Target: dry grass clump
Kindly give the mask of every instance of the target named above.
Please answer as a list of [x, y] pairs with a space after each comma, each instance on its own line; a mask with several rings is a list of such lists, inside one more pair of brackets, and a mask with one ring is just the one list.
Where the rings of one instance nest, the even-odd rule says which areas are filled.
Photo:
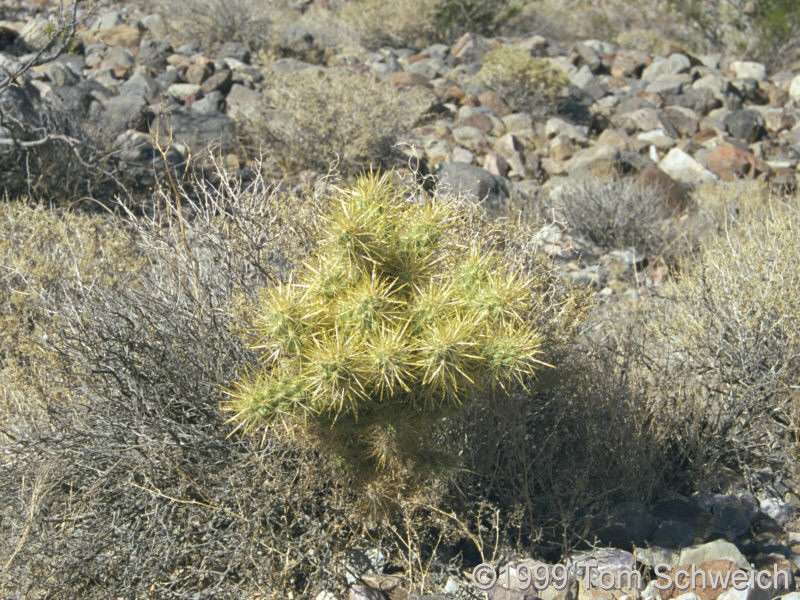
[[570, 179], [557, 189], [556, 207], [559, 218], [563, 219], [571, 232], [605, 249], [633, 248], [642, 255], [662, 255], [671, 260], [691, 249], [686, 247], [690, 242], [682, 225], [659, 190], [635, 185], [631, 179], [615, 178], [605, 179], [590, 177], [580, 177]]
[[665, 421], [672, 421], [678, 426], [674, 446], [697, 475], [716, 466], [728, 467], [750, 478], [761, 468], [783, 472], [796, 456], [798, 428], [798, 369], [800, 318], [800, 265], [798, 261], [800, 216], [795, 198], [792, 202], [772, 201], [731, 216], [722, 232], [708, 244], [700, 259], [678, 281], [664, 289], [663, 297], [645, 318], [641, 341], [643, 371], [656, 383]]
[[308, 70], [274, 75], [266, 94], [275, 111], [260, 121], [252, 124], [252, 144], [262, 144], [287, 175], [308, 169], [326, 173], [331, 163], [337, 160], [339, 169], [349, 174], [366, 167], [395, 164], [399, 155], [394, 147], [401, 135], [410, 130], [420, 112], [420, 107], [413, 92], [403, 92], [368, 75], [362, 75], [346, 69], [329, 69], [325, 71]]
[[172, 34], [178, 43], [200, 42], [208, 52], [216, 52], [225, 42], [239, 42], [255, 52], [268, 46], [271, 23], [289, 8], [283, 0], [180, 0], [170, 5], [169, 23]]
[[483, 57], [483, 65], [477, 76], [484, 83], [503, 97], [514, 110], [538, 115], [544, 112], [555, 112], [554, 102], [561, 96], [568, 81], [567, 75], [544, 58], [533, 57], [526, 49], [510, 46], [506, 46], [489, 52]]
[[377, 0], [355, 0], [344, 5], [340, 14], [345, 21], [353, 24], [359, 34], [361, 43], [368, 48], [375, 49], [385, 46], [420, 49], [437, 42], [450, 43], [464, 33], [469, 32], [490, 36], [495, 35], [520, 12], [522, 4], [516, 0], [407, 0], [403, 2], [388, 3]]

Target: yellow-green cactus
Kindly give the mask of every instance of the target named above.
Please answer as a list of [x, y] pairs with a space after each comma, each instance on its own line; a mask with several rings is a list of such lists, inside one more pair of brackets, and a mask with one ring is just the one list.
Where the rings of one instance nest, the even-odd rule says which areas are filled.
[[229, 393], [225, 408], [234, 413], [231, 421], [247, 432], [276, 425], [309, 427], [319, 432], [327, 429], [344, 457], [381, 470], [413, 467], [426, 427], [475, 398], [475, 394], [516, 382], [522, 384], [540, 366], [541, 340], [530, 319], [532, 285], [520, 272], [512, 272], [494, 251], [474, 245], [464, 246], [455, 231], [456, 209], [450, 201], [418, 197], [392, 184], [389, 174], [361, 176], [353, 186], [338, 191], [336, 202], [321, 226], [318, 252], [296, 275], [293, 282], [263, 293], [254, 326], [263, 368], [244, 377]]

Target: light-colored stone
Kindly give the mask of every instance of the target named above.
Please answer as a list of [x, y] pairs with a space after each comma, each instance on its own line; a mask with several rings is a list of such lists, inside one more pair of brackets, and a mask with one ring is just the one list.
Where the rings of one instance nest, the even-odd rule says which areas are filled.
[[657, 59], [649, 66], [643, 70], [641, 78], [644, 81], [651, 82], [665, 75], [674, 75], [688, 71], [691, 65], [690, 59], [684, 55], [679, 53], [675, 53], [665, 59]]
[[673, 148], [669, 152], [659, 163], [659, 167], [677, 181], [683, 183], [695, 186], [714, 182], [718, 178], [694, 159], [679, 148]]
[[613, 146], [607, 145], [595, 145], [595, 146], [581, 150], [574, 155], [564, 166], [565, 170], [570, 173], [580, 171], [586, 171], [598, 175], [607, 175], [612, 173], [618, 166], [619, 150]]
[[643, 132], [637, 135], [637, 139], [638, 139], [652, 145], [661, 150], [666, 150], [675, 146], [677, 142], [676, 140], [665, 133], [663, 129], [658, 129], [647, 132]]
[[754, 79], [760, 81], [766, 79], [766, 68], [762, 63], [750, 61], [735, 61], [729, 66], [736, 78], [743, 79]]
[[800, 75], [797, 75], [791, 82], [789, 88], [789, 94], [791, 98], [795, 103], [795, 104], [800, 105]]
[[680, 565], [698, 564], [714, 560], [729, 560], [733, 562], [743, 569], [749, 568], [749, 563], [736, 545], [728, 541], [719, 539], [705, 544], [684, 548], [681, 552], [679, 560]]
[[226, 99], [227, 107], [227, 114], [235, 119], [251, 120], [257, 119], [263, 114], [265, 102], [263, 96], [257, 92], [239, 84], [234, 84], [231, 89]]

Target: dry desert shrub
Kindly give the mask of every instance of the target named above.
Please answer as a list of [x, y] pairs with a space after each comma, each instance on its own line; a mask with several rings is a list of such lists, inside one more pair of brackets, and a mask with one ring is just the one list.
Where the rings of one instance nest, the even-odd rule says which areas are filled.
[[534, 57], [525, 49], [511, 46], [507, 46], [488, 52], [483, 59], [483, 65], [477, 76], [482, 82], [502, 96], [515, 111], [526, 112], [536, 115], [541, 115], [548, 112], [555, 112], [555, 101], [563, 92], [569, 80], [564, 72], [544, 58]]
[[605, 249], [633, 248], [641, 255], [664, 255], [672, 262], [675, 257], [690, 252], [692, 244], [687, 232], [688, 226], [678, 220], [674, 210], [668, 206], [663, 193], [656, 189], [639, 186], [630, 179], [615, 178], [605, 179], [590, 177], [578, 177], [570, 179], [558, 188], [555, 201], [557, 213], [571, 232]]
[[307, 169], [326, 172], [332, 162], [337, 162], [339, 169], [345, 173], [353, 173], [359, 169], [394, 164], [399, 156], [395, 145], [403, 134], [410, 130], [421, 111], [420, 99], [412, 92], [403, 92], [368, 75], [363, 75], [346, 69], [306, 70], [284, 74], [275, 74], [266, 95], [275, 111], [253, 123], [252, 144], [263, 144], [285, 173], [292, 174]]
[[227, 42], [239, 42], [255, 52], [268, 46], [270, 27], [278, 15], [287, 8], [282, 0], [180, 0], [170, 5], [168, 18], [172, 34], [179, 43], [200, 42], [207, 51], [214, 52]]
[[402, 2], [389, 3], [376, 0], [356, 0], [344, 4], [340, 12], [343, 19], [354, 25], [363, 45], [371, 49], [377, 49], [383, 46], [420, 49], [437, 42], [450, 43], [466, 32], [489, 36], [497, 35], [520, 11], [522, 3], [515, 0], [406, 0]]
[[761, 468], [792, 475], [791, 462], [796, 455], [798, 401], [797, 384], [800, 313], [798, 246], [800, 219], [796, 199], [789, 202], [773, 201], [731, 216], [722, 232], [708, 244], [695, 264], [663, 291], [663, 295], [644, 319], [639, 346], [642, 353], [635, 360], [655, 385], [657, 401], [662, 405], [662, 418], [676, 425], [673, 447], [698, 474], [719, 467], [731, 468], [752, 481]]

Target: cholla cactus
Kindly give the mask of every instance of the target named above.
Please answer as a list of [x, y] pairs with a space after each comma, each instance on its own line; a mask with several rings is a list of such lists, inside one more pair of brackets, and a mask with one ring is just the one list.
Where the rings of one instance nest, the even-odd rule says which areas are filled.
[[393, 184], [388, 175], [364, 175], [350, 188], [339, 190], [337, 200], [322, 226], [318, 251], [291, 283], [267, 291], [257, 311], [256, 331], [264, 369], [251, 374], [230, 390], [226, 409], [234, 412], [232, 419], [244, 432], [277, 425], [309, 427], [333, 443], [347, 460], [386, 471], [412, 467], [422, 452], [421, 435], [437, 420], [464, 405], [478, 393], [515, 381], [522, 384], [543, 363], [539, 358], [542, 341], [530, 320], [531, 283], [519, 273], [510, 272], [497, 254], [474, 245], [465, 246], [457, 237], [455, 207], [447, 201], [415, 198]]

